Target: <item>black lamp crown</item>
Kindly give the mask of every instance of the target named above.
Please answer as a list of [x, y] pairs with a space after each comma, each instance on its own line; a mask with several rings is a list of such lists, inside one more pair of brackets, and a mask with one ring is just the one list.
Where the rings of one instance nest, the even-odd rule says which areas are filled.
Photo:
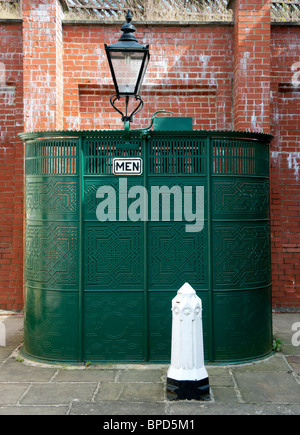
[[[117, 42], [108, 46], [105, 43], [105, 49], [115, 89], [116, 93], [109, 99], [112, 105], [122, 116], [123, 123], [127, 121], [131, 122], [134, 114], [138, 113], [143, 107], [143, 100], [139, 94], [148, 64], [150, 58], [149, 49], [149, 45], [143, 45], [138, 42], [134, 34], [136, 30], [132, 22], [132, 15], [129, 10], [126, 16], [126, 20], [121, 29], [123, 33]], [[114, 105], [115, 101], [120, 99], [121, 97], [125, 97], [126, 108], [125, 115]], [[128, 116], [128, 105], [130, 97], [134, 97], [139, 103], [132, 113]]]

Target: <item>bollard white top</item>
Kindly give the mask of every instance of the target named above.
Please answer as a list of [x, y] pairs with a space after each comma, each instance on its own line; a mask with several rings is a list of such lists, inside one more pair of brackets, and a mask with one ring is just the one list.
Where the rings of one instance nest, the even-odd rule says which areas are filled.
[[189, 283], [185, 283], [178, 291], [177, 294], [187, 294], [185, 295], [192, 294], [196, 294], [195, 290], [193, 289]]

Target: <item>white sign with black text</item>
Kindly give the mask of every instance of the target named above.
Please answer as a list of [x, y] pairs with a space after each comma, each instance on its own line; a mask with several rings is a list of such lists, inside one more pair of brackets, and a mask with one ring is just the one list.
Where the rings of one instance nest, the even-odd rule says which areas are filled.
[[118, 175], [141, 175], [143, 171], [143, 163], [141, 158], [114, 158], [113, 161], [113, 174]]

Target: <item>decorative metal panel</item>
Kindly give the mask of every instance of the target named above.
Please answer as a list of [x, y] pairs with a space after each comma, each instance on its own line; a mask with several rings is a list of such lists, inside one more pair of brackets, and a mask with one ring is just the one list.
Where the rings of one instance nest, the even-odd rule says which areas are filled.
[[212, 202], [214, 216], [215, 218], [224, 219], [234, 219], [238, 218], [243, 219], [268, 219], [270, 216], [270, 191], [269, 180], [265, 178], [257, 179], [241, 177], [217, 177], [213, 179], [213, 204]]
[[25, 207], [27, 216], [36, 217], [40, 216], [44, 214], [56, 216], [69, 216], [67, 218], [78, 217], [79, 204], [78, 201], [78, 182], [76, 178], [72, 179], [70, 177], [62, 179], [61, 177], [37, 177], [31, 178], [28, 176], [25, 183]]
[[172, 288], [175, 292], [177, 287], [180, 288], [185, 282], [189, 282], [193, 286], [207, 286], [207, 258], [206, 254], [207, 238], [207, 228], [198, 233], [186, 233], [182, 223], [174, 222], [149, 223], [149, 245], [148, 282], [149, 288], [154, 289]]
[[268, 148], [258, 141], [227, 139], [221, 138], [223, 139], [213, 139], [212, 143], [213, 149], [213, 173], [219, 175], [223, 174], [230, 175], [269, 175], [269, 165]]
[[78, 286], [78, 227], [72, 224], [66, 223], [39, 222], [32, 224], [27, 223], [25, 231], [25, 277], [27, 282], [40, 287], [46, 287], [52, 289], [56, 288], [58, 289], [69, 288], [76, 289]]
[[61, 139], [55, 138], [44, 139], [34, 142], [30, 142], [25, 149], [25, 175], [73, 175], [77, 174], [78, 168], [77, 141], [76, 139], [66, 138]]
[[222, 363], [229, 361], [236, 362], [249, 360], [263, 357], [269, 354], [272, 346], [272, 322], [271, 299], [271, 290], [269, 286], [266, 287], [236, 292], [214, 292], [214, 315], [213, 319], [214, 331], [214, 361]]
[[25, 289], [26, 307], [24, 319], [24, 350], [30, 356], [41, 359], [53, 361], [68, 361], [73, 362], [78, 360], [79, 336], [79, 328], [78, 291], [69, 291], [65, 292], [61, 291], [45, 290], [38, 286], [34, 287], [27, 285]]
[[86, 137], [83, 142], [85, 159], [85, 174], [88, 175], [97, 174], [110, 175], [113, 173], [112, 168], [114, 158], [119, 157], [141, 157], [141, 143], [139, 138], [133, 137], [131, 139], [131, 146], [136, 149], [130, 149], [126, 148], [126, 143], [122, 135], [114, 136], [111, 134], [103, 132], [103, 134], [98, 136]]
[[135, 361], [139, 362], [144, 359], [143, 350], [143, 293], [126, 291], [128, 292], [86, 292], [85, 299], [84, 317], [85, 325], [85, 340], [84, 359], [88, 361], [96, 360], [105, 362], [110, 361]]
[[214, 224], [213, 234], [214, 246], [213, 257], [214, 255], [214, 281], [217, 289], [221, 288], [236, 289], [255, 287], [263, 285], [268, 285], [270, 282], [270, 240], [269, 236], [270, 232], [269, 223], [263, 222], [258, 223], [248, 222], [224, 222], [221, 224]]
[[177, 138], [173, 136], [169, 137], [161, 137], [150, 142], [149, 169], [149, 174], [165, 174], [169, 175], [182, 174], [201, 174], [205, 173], [205, 138], [193, 138], [185, 139], [181, 137]]
[[114, 290], [139, 288], [143, 289], [143, 260], [143, 229], [139, 223], [135, 224], [131, 223], [124, 225], [114, 223], [103, 223], [96, 225], [86, 225], [85, 230], [85, 284], [86, 288], [92, 287], [97, 289]]

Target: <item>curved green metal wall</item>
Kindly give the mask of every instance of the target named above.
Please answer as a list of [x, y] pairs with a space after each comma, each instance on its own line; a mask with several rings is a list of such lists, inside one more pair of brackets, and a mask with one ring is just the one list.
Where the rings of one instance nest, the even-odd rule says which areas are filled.
[[[26, 141], [25, 162], [26, 220], [25, 247], [25, 322], [23, 352], [30, 357], [48, 361], [71, 362], [169, 362], [171, 349], [171, 301], [182, 284], [187, 281], [194, 287], [203, 303], [204, 344], [206, 361], [213, 363], [231, 363], [247, 361], [267, 356], [272, 350], [269, 171], [269, 143], [272, 136], [252, 133], [205, 131], [174, 132], [170, 131], [132, 132], [130, 149], [126, 146], [122, 131], [32, 132], [19, 135]], [[204, 229], [198, 233], [187, 233], [183, 231], [185, 223], [172, 218], [170, 222], [99, 222], [96, 217], [97, 198], [96, 191], [101, 185], [110, 185], [117, 188], [119, 178], [111, 173], [112, 157], [142, 157], [144, 164], [143, 175], [127, 177], [129, 186], [139, 185], [149, 189], [153, 186], [202, 186], [204, 190]]]

